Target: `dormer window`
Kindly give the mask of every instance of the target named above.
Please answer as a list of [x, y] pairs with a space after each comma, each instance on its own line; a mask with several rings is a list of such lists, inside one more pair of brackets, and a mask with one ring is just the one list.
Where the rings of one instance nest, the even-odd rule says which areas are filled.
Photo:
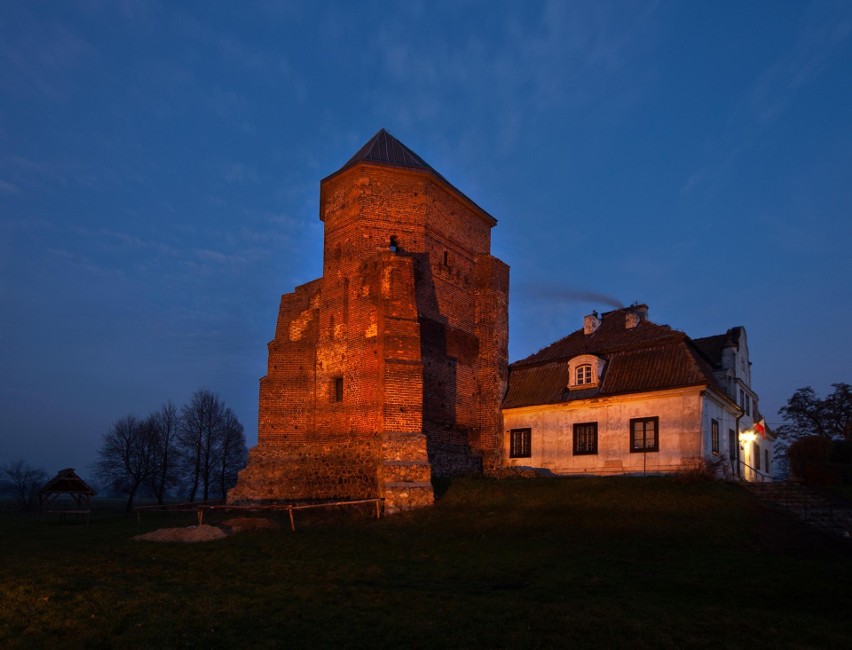
[[593, 373], [591, 364], [583, 364], [578, 366], [577, 366], [575, 374], [575, 384], [579, 385], [592, 384]]
[[569, 371], [568, 390], [579, 390], [597, 387], [600, 383], [604, 368], [605, 363], [603, 359], [593, 355], [581, 355], [574, 358], [569, 361]]

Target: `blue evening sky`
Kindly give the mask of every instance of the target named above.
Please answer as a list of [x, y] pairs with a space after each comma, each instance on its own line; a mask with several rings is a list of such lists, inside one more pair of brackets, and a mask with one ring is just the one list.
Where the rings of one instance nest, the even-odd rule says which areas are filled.
[[52, 472], [70, 465], [87, 475], [103, 433], [128, 412], [143, 416], [170, 399], [181, 405], [199, 387], [215, 390], [244, 423], [250, 446], [256, 443], [257, 394], [281, 294], [321, 275], [322, 230], [318, 215], [319, 179], [337, 170], [378, 128], [386, 128], [500, 221], [493, 233], [493, 253], [511, 266], [510, 359], [516, 361], [581, 326], [583, 314], [637, 301], [649, 304], [651, 319], [700, 337], [746, 326], [761, 409], [771, 424], [793, 390], [808, 384], [824, 395], [832, 382], [852, 381], [850, 266], [852, 199], [852, 4], [846, 1], [568, 2], [279, 2], [5, 1], [0, 4], [0, 465], [21, 457]]

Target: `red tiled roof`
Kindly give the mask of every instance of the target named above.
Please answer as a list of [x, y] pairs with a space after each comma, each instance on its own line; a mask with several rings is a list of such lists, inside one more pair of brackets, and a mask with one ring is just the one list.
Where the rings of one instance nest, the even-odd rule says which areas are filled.
[[688, 337], [682, 334], [679, 339], [648, 347], [621, 351], [611, 355], [607, 362], [601, 387], [601, 394], [619, 394], [631, 392], [640, 392], [695, 385], [710, 384], [715, 386], [712, 369], [690, 344]]
[[[503, 404], [504, 408], [558, 403], [580, 399], [659, 390], [681, 387], [706, 385], [721, 391], [714, 377], [712, 365], [686, 334], [643, 320], [635, 328], [625, 329], [625, 317], [631, 307], [604, 314], [596, 332], [586, 335], [581, 329], [529, 357], [511, 365], [507, 393]], [[582, 354], [592, 354], [605, 360], [602, 382], [594, 389], [568, 391], [568, 360]]]
[[581, 354], [591, 354], [599, 356], [617, 349], [650, 343], [683, 336], [683, 334], [673, 330], [668, 326], [655, 324], [647, 320], [640, 321], [634, 328], [629, 329], [625, 328], [625, 319], [632, 308], [624, 308], [602, 314], [600, 325], [594, 333], [586, 335], [582, 328], [522, 360], [515, 362], [512, 366], [519, 366], [555, 360], [566, 360]]
[[553, 362], [526, 367], [517, 368], [510, 367], [508, 390], [502, 408], [510, 408], [522, 406], [557, 403], [564, 400], [569, 378], [569, 368], [567, 362]]

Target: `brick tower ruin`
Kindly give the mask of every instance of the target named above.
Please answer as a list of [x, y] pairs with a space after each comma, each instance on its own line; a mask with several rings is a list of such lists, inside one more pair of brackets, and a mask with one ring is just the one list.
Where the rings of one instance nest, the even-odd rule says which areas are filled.
[[487, 471], [498, 463], [501, 426], [500, 404], [507, 384], [509, 267], [490, 253], [490, 233], [497, 221], [454, 187], [424, 161], [386, 131], [381, 130], [339, 170], [320, 182], [320, 219], [325, 223], [323, 276], [282, 297], [275, 336], [269, 344], [268, 374], [260, 380], [258, 445], [251, 450], [248, 463], [227, 500], [232, 503], [374, 498], [383, 497], [389, 512], [433, 503], [431, 478]]

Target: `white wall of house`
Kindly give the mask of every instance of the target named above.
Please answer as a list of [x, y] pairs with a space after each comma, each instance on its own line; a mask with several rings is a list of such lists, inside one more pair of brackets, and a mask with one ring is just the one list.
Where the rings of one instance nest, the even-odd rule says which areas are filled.
[[[606, 398], [573, 401], [557, 404], [504, 410], [505, 461], [508, 466], [529, 466], [545, 468], [559, 474], [661, 471], [671, 471], [682, 467], [686, 458], [692, 464], [701, 454], [701, 440], [697, 434], [701, 419], [700, 389], [681, 389]], [[659, 450], [642, 453], [631, 452], [631, 419], [659, 417]], [[597, 454], [574, 454], [574, 424], [597, 423], [598, 435]], [[512, 429], [531, 429], [530, 458], [511, 458], [510, 446]]]
[[749, 429], [745, 429], [740, 437], [740, 452], [743, 463], [742, 474], [746, 480], [760, 482], [774, 480], [774, 442], [771, 437], [758, 434]]
[[[702, 391], [702, 425], [701, 429], [703, 456], [713, 462], [718, 461], [720, 475], [727, 477], [732, 477], [736, 475], [737, 455], [737, 447], [739, 443], [739, 435], [737, 419], [738, 412], [730, 402], [710, 391]], [[713, 437], [713, 424], [714, 420], [718, 425], [719, 434], [718, 448], [714, 450]]]
[[[726, 409], [724, 399], [709, 397], [703, 387], [684, 388], [510, 409], [504, 409], [504, 461], [507, 466], [526, 466], [547, 469], [557, 474], [597, 474], [677, 471], [694, 467], [703, 456], [712, 457], [712, 419], [719, 421], [720, 434], [718, 455], [725, 459], [730, 458], [729, 431], [736, 428], [735, 415], [729, 403]], [[631, 452], [631, 419], [658, 417], [658, 451]], [[574, 440], [575, 424], [597, 423], [597, 454], [576, 454]], [[511, 457], [512, 430], [530, 429], [530, 457]]]

